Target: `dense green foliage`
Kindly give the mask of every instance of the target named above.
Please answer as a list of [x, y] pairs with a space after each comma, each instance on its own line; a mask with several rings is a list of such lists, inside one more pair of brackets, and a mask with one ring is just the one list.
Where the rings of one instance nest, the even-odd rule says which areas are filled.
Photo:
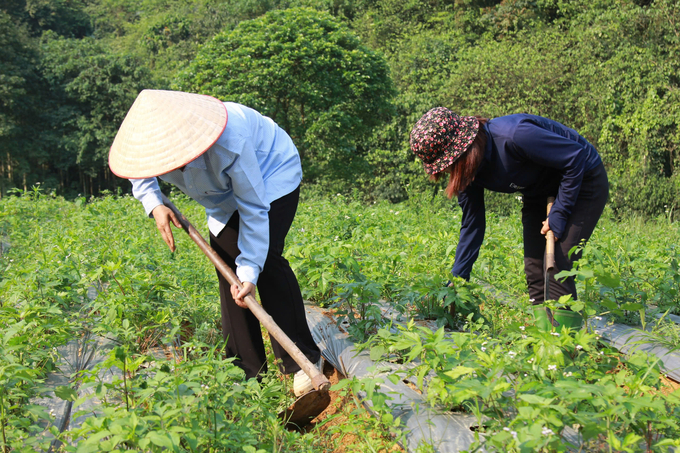
[[[147, 451], [241, 451], [331, 451], [345, 432], [383, 433], [401, 425], [389, 412], [385, 395], [372, 392], [376, 380], [346, 380], [340, 388], [368, 391], [377, 417], [372, 423], [354, 415], [346, 422], [328, 427], [326, 433], [292, 433], [282, 429], [274, 414], [289, 402], [288, 385], [272, 368], [261, 385], [241, 381], [242, 372], [220, 353], [219, 299], [214, 269], [189, 238], [176, 230], [177, 251], [171, 254], [139, 203], [129, 196], [70, 201], [41, 194], [38, 188], [19, 197], [7, 197], [0, 201], [0, 446], [10, 445], [12, 451], [46, 450], [50, 434], [58, 435], [53, 416], [29, 399], [46, 392], [41, 383], [59, 360], [55, 349], [85, 333], [116, 338], [119, 343], [93, 373], [79, 373], [55, 397], [73, 400], [75, 413], [88, 398], [85, 388], [104, 403], [100, 415], [62, 433], [66, 451], [109, 451], [126, 448]], [[600, 341], [592, 331], [542, 333], [534, 327], [522, 274], [521, 225], [516, 205], [511, 216], [493, 218], [471, 282], [444, 288], [454, 253], [460, 214], [441, 193], [433, 200], [421, 193], [402, 203], [377, 202], [369, 206], [343, 195], [303, 201], [287, 241], [287, 256], [297, 274], [306, 298], [334, 311], [339, 322], [346, 321], [355, 340], [369, 348], [372, 359], [411, 364], [389, 379], [411, 378], [432, 405], [476, 414], [486, 435], [485, 448], [490, 451], [562, 451], [566, 444], [559, 435], [574, 425], [590, 451], [639, 451], [640, 444], [662, 452], [664, 445], [678, 445], [679, 395], [662, 392], [661, 370], [655, 358], [640, 354], [624, 357]], [[647, 323], [651, 340], [676, 348], [680, 346], [679, 327], [651, 323], [656, 313], [680, 313], [680, 248], [666, 239], [680, 236], [677, 222], [613, 221], [609, 210], [598, 226], [577, 270], [580, 302], [566, 301], [589, 318], [605, 313], [620, 322]], [[182, 341], [181, 360], [169, 363], [149, 355], [149, 346], [170, 343], [178, 334]], [[172, 200], [203, 231], [202, 208], [182, 195]], [[388, 447], [395, 441], [363, 436], [353, 448], [360, 452]], [[459, 328], [457, 332], [433, 331], [408, 322], [411, 318]], [[407, 322], [397, 329], [382, 313], [386, 304]], [[109, 381], [98, 379], [97, 371], [115, 368], [127, 372]]]
[[389, 117], [391, 88], [387, 67], [383, 59], [360, 44], [358, 38], [329, 14], [310, 9], [289, 9], [268, 13], [259, 19], [243, 22], [231, 31], [219, 34], [198, 52], [195, 60], [179, 78], [176, 88], [182, 91], [205, 93], [221, 99], [229, 99], [251, 107], [270, 117], [287, 131], [299, 149], [307, 178], [323, 180], [329, 188], [347, 189], [355, 175], [365, 172], [362, 157], [367, 152], [356, 145], [376, 126]]
[[[600, 150], [612, 180], [611, 204], [616, 214], [632, 211], [651, 216], [677, 213], [680, 187], [680, 7], [675, 0], [536, 1], [510, 0], [329, 2], [320, 0], [251, 1], [241, 0], [89, 0], [71, 1], [11, 0], [0, 9], [0, 77], [3, 85], [0, 94], [0, 194], [13, 187], [27, 188], [36, 182], [69, 197], [130, 186], [110, 174], [105, 163], [109, 144], [127, 108], [141, 88], [177, 88], [200, 91], [248, 104], [270, 115], [290, 131], [304, 155], [306, 182], [324, 193], [359, 191], [368, 199], [401, 200], [432, 187], [408, 149], [408, 134], [413, 123], [432, 106], [445, 105], [461, 113], [489, 117], [525, 111], [550, 117], [578, 130]], [[501, 198], [493, 202], [506, 213], [512, 201]]]
[[[186, 234], [176, 233], [178, 250], [171, 254], [137, 201], [130, 197], [107, 196], [87, 202], [83, 196], [71, 202], [45, 195], [37, 188], [19, 197], [6, 197], [0, 201], [0, 452], [23, 452], [48, 451], [51, 439], [57, 437], [66, 443], [59, 451], [90, 452], [131, 450], [153, 452], [176, 451], [315, 452], [332, 451], [348, 432], [373, 432], [351, 443], [356, 452], [391, 447], [394, 443], [371, 418], [359, 417], [333, 427], [333, 416], [327, 419], [331, 426], [323, 431], [304, 434], [285, 430], [276, 414], [292, 402], [292, 379], [280, 379], [270, 351], [270, 371], [259, 385], [256, 380], [243, 381], [243, 371], [223, 356], [218, 287], [214, 269]], [[112, 338], [117, 342], [98, 366], [67, 376], [71, 380], [51, 394], [44, 380], [58, 366], [65, 366], [59, 350], [67, 343], [78, 341], [87, 335]], [[60, 435], [56, 415], [37, 403], [33, 397], [49, 397], [73, 402], [72, 424]], [[200, 206], [184, 197], [173, 198], [178, 207], [191, 219], [205, 218]], [[175, 360], [159, 359], [149, 348], [177, 344]], [[76, 422], [76, 418], [92, 411], [84, 404], [94, 397], [100, 401], [98, 416]], [[335, 416], [346, 416], [341, 407]], [[205, 230], [198, 219], [196, 227]]]

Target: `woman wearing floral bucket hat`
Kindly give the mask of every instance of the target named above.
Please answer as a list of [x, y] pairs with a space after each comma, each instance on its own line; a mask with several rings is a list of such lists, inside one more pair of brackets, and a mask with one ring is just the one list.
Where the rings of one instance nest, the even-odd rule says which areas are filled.
[[[556, 272], [571, 269], [574, 261], [580, 258], [580, 252], [569, 255], [570, 250], [590, 238], [607, 202], [609, 186], [607, 175], [597, 149], [574, 130], [547, 118], [526, 114], [516, 114], [490, 119], [468, 116], [459, 116], [447, 108], [437, 107], [427, 112], [414, 126], [410, 135], [411, 150], [422, 160], [426, 172], [435, 180], [448, 176], [447, 194], [449, 198], [456, 195], [462, 211], [460, 234], [452, 274], [468, 280], [483, 241], [485, 229], [484, 189], [506, 193], [521, 192], [523, 201], [522, 214], [524, 249], [524, 265], [529, 295], [535, 305], [537, 324], [547, 326], [547, 316], [544, 307], [544, 257], [546, 242], [544, 235], [550, 230], [554, 233]], [[570, 294], [575, 300], [577, 296], [573, 277], [558, 282], [551, 278], [549, 299], [558, 300], [560, 296]], [[565, 325], [580, 326], [580, 317], [566, 310], [559, 310], [555, 315], [555, 320]], [[555, 201], [546, 219], [546, 202], [548, 197], [555, 197]]]
[[[287, 261], [282, 255], [285, 239], [297, 209], [302, 172], [299, 154], [290, 137], [274, 121], [245, 106], [198, 94], [158, 90], [143, 90], [132, 105], [116, 136], [109, 155], [109, 164], [113, 173], [132, 182], [134, 196], [141, 201], [147, 214], [155, 219], [159, 232], [171, 250], [176, 249], [170, 223], [179, 228], [180, 224], [173, 212], [163, 204], [156, 176], [172, 184], [205, 207], [212, 247], [235, 272], [243, 284], [241, 292], [218, 272], [221, 306], [223, 335], [227, 342], [227, 352], [245, 372], [247, 378], [257, 377], [266, 371], [266, 357], [259, 322], [242, 300], [257, 287], [263, 307], [311, 362], [321, 366], [321, 355], [307, 324], [301, 292], [296, 278]], [[272, 338], [272, 346], [284, 374], [295, 373], [294, 390], [298, 396], [312, 389], [311, 381], [284, 349]]]

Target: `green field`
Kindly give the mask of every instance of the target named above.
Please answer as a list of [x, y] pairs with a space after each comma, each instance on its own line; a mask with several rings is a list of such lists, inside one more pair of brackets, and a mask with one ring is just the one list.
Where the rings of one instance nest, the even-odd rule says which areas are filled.
[[[286, 384], [272, 371], [261, 385], [241, 381], [240, 370], [219, 354], [219, 299], [213, 267], [183, 232], [176, 232], [178, 251], [171, 253], [137, 201], [128, 196], [69, 201], [36, 191], [0, 199], [0, 418], [4, 451], [34, 451], [50, 443], [42, 437], [46, 427], [65, 442], [65, 451], [340, 451], [335, 439], [350, 431], [376, 433], [349, 446], [343, 451], [380, 451], [399, 441], [398, 420], [390, 419], [384, 399], [374, 397], [375, 418], [368, 419], [353, 412], [345, 424], [305, 434], [283, 430], [275, 415], [288, 401]], [[431, 404], [477, 415], [487, 451], [564, 451], [563, 429], [575, 426], [587, 451], [666, 451], [667, 445], [680, 446], [680, 394], [667, 391], [657, 359], [641, 354], [621, 355], [590, 331], [541, 333], [534, 328], [524, 289], [519, 199], [506, 217], [488, 215], [486, 240], [473, 272], [473, 282], [444, 289], [454, 257], [460, 219], [458, 206], [439, 196], [413, 195], [408, 202], [366, 204], [341, 195], [303, 199], [287, 242], [287, 255], [298, 276], [305, 298], [347, 317], [354, 340], [370, 350], [372, 358], [405, 363]], [[613, 220], [606, 211], [577, 270], [581, 299], [575, 307], [588, 317], [606, 315], [618, 323], [647, 324], [656, 340], [673, 349], [680, 344], [677, 327], [650, 322], [656, 313], [680, 314], [680, 227], [661, 218], [655, 221]], [[56, 396], [82, 404], [78, 391], [89, 387], [103, 403], [101, 415], [59, 435], [53, 415], [28, 401], [45, 390], [42, 383], [57, 361], [55, 349], [85, 332], [117, 339], [117, 345], [102, 366], [123, 369], [125, 378], [102, 383], [95, 373], [76, 376]], [[379, 303], [391, 304], [408, 317], [434, 319], [446, 329], [435, 333], [411, 325], [391, 331], [380, 313]], [[150, 346], [169, 343], [180, 336], [182, 360], [174, 364], [151, 360], [146, 354]], [[175, 193], [174, 202], [205, 235], [204, 214], [197, 204]], [[369, 388], [373, 382], [341, 382], [343, 389]], [[93, 287], [99, 292], [96, 298], [87, 297]]]

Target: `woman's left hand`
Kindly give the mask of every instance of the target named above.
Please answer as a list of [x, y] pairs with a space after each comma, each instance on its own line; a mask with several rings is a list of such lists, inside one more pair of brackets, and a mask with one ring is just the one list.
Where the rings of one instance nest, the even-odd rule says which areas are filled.
[[[550, 231], [549, 221], [547, 218], [544, 222], [543, 220], [543, 225], [541, 230], [541, 234], [544, 235], [546, 235], [548, 231]], [[556, 238], [555, 236], [555, 240], [558, 240], [557, 236]]]
[[237, 285], [231, 285], [230, 289], [232, 297], [237, 305], [242, 308], [248, 308], [244, 300], [247, 295], [250, 294], [254, 297], [255, 285], [250, 282], [243, 282], [242, 287], [240, 291]]

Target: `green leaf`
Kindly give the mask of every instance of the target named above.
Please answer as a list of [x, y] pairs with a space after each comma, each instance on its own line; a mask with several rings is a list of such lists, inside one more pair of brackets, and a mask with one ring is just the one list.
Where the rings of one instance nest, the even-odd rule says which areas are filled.
[[518, 398], [530, 404], [541, 405], [547, 405], [551, 403], [555, 398], [548, 398], [542, 397], [538, 395], [532, 394], [519, 394]]
[[619, 275], [605, 274], [597, 274], [596, 277], [598, 282], [603, 285], [610, 288], [616, 288], [620, 286], [621, 282]]
[[148, 433], [146, 437], [154, 444], [161, 447], [172, 448], [174, 447], [172, 440], [166, 435], [164, 435], [156, 431], [153, 431]]
[[444, 374], [449, 377], [453, 379], [456, 379], [461, 376], [464, 375], [472, 374], [475, 370], [476, 369], [464, 366], [458, 366], [452, 370], [448, 371], [447, 370]]
[[58, 386], [54, 392], [57, 397], [63, 400], [68, 401], [74, 401], [77, 399], [78, 395], [76, 391], [70, 387], [66, 386]]
[[370, 357], [372, 361], [376, 361], [380, 360], [383, 356], [385, 352], [385, 347], [381, 345], [380, 346], [376, 346], [370, 349]]

